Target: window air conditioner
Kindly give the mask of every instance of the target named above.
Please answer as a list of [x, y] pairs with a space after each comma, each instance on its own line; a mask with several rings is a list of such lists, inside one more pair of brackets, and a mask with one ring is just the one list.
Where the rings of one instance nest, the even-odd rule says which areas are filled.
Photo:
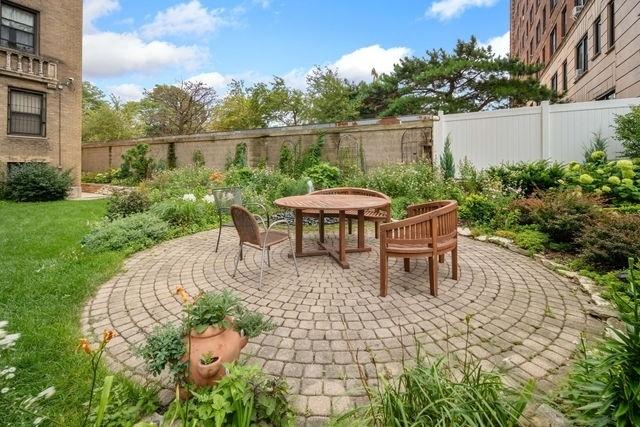
[[583, 9], [584, 6], [580, 5], [581, 6], [575, 6], [573, 9], [573, 17], [574, 19], [580, 14]]

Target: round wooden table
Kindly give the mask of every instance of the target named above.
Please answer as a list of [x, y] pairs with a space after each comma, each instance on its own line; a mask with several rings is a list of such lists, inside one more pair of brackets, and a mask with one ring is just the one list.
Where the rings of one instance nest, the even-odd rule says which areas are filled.
[[[384, 208], [388, 206], [389, 202], [383, 198], [359, 195], [325, 194], [286, 197], [277, 200], [273, 203], [278, 207], [291, 209], [295, 210], [295, 245], [296, 257], [302, 257], [328, 255], [335, 259], [343, 268], [349, 268], [346, 253], [363, 252], [372, 250], [365, 245], [365, 228], [364, 224], [365, 210], [370, 209]], [[321, 249], [313, 251], [303, 251], [303, 212], [306, 210], [318, 211], [321, 223], [324, 219], [323, 212], [338, 212], [339, 224], [339, 232], [338, 247], [333, 247], [320, 240], [317, 242]], [[358, 247], [347, 247], [346, 236], [346, 225], [347, 211], [357, 211], [358, 233]]]

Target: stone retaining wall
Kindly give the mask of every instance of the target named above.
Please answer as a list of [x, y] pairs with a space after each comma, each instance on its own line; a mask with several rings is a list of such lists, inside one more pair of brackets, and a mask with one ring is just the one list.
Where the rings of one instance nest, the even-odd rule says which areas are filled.
[[217, 168], [223, 168], [227, 158], [233, 156], [236, 146], [243, 143], [247, 144], [247, 154], [249, 165], [256, 166], [260, 164], [277, 165], [281, 148], [285, 144], [305, 149], [316, 141], [319, 135], [324, 134], [326, 139], [323, 155], [330, 163], [335, 163], [347, 153], [360, 153], [357, 158], [363, 157], [364, 168], [405, 161], [414, 161], [420, 158], [433, 159], [432, 140], [433, 121], [438, 118], [427, 116], [402, 117], [332, 124], [260, 129], [231, 132], [220, 132], [196, 135], [150, 138], [103, 143], [83, 143], [82, 154], [82, 171], [87, 172], [100, 172], [120, 167], [122, 154], [139, 142], [149, 144], [150, 152], [154, 159], [166, 162], [170, 144], [174, 144], [178, 167], [193, 164], [193, 153], [199, 150], [203, 153], [206, 166]]

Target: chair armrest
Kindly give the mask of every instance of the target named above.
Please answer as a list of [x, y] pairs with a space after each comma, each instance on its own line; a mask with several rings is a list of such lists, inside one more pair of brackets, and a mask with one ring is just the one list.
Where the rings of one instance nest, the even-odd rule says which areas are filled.
[[[270, 223], [270, 217], [269, 212], [266, 206], [260, 203], [256, 202], [245, 203], [246, 208], [247, 207], [252, 206], [256, 206], [263, 210], [264, 214], [264, 216], [266, 219], [266, 224], [265, 228], [269, 227]], [[263, 225], [263, 227], [265, 223], [264, 218], [260, 217], [262, 219]]]

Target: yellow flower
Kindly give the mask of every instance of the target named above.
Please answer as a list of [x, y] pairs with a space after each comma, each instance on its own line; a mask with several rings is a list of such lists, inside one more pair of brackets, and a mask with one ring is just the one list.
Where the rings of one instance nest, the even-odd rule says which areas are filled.
[[85, 353], [90, 354], [92, 353], [92, 350], [89, 342], [87, 338], [83, 338], [79, 340], [78, 350], [83, 350]]
[[190, 298], [189, 295], [184, 288], [180, 285], [176, 287], [176, 294], [179, 295], [182, 300], [184, 304], [188, 303]]

